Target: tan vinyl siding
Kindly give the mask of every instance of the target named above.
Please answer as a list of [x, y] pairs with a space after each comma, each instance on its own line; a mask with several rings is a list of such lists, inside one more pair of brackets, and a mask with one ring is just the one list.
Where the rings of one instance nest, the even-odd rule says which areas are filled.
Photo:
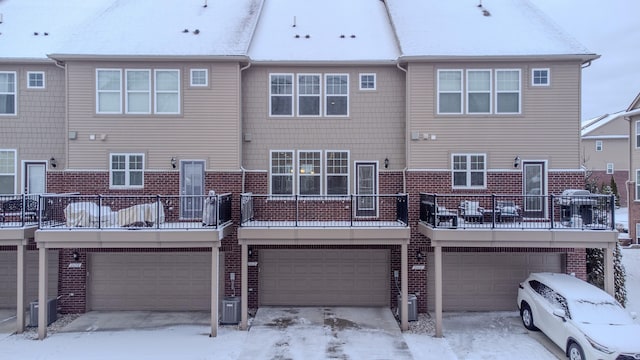
[[[379, 161], [381, 165], [385, 158], [389, 158], [389, 169], [403, 169], [405, 165], [405, 74], [394, 66], [324, 67], [309, 66], [286, 67], [253, 66], [243, 73], [243, 113], [244, 119], [243, 134], [251, 134], [251, 141], [243, 141], [244, 167], [253, 170], [268, 170], [269, 150], [349, 150], [351, 163], [358, 160]], [[320, 74], [322, 78], [322, 94], [325, 95], [324, 74], [349, 74], [349, 117], [303, 117], [275, 118], [269, 116], [269, 77], [270, 73], [283, 73], [300, 74]], [[359, 91], [359, 77], [360, 73], [376, 73], [376, 91]], [[324, 97], [321, 97], [321, 108], [324, 108]], [[297, 100], [294, 95], [294, 105]]]
[[[513, 63], [499, 62], [495, 63], [431, 63], [427, 64], [413, 63], [408, 65], [409, 139], [413, 132], [420, 134], [420, 140], [409, 140], [409, 168], [414, 169], [450, 169], [450, 153], [487, 153], [488, 169], [512, 169], [513, 159], [516, 155], [523, 159], [548, 160], [549, 169], [575, 169], [580, 167], [579, 143], [580, 111], [580, 63]], [[437, 115], [437, 73], [437, 69], [491, 69], [494, 80], [496, 69], [521, 69], [521, 113], [512, 115], [493, 114], [489, 115]], [[546, 87], [532, 87], [530, 79], [532, 68], [549, 68], [551, 72], [551, 85]], [[495, 107], [495, 98], [492, 94], [492, 107]], [[429, 141], [423, 139], [427, 133]], [[463, 90], [463, 110], [465, 95]]]
[[[90, 63], [72, 62], [68, 64], [69, 78], [69, 130], [76, 131], [78, 136], [76, 140], [69, 140], [69, 169], [108, 169], [108, 153], [113, 152], [140, 152], [146, 154], [146, 170], [170, 169], [170, 158], [207, 160], [207, 170], [237, 170], [240, 166], [240, 100], [239, 63], [175, 63], [104, 62]], [[124, 78], [124, 69], [152, 69], [151, 78], [155, 69], [179, 69], [181, 82], [180, 95], [181, 113], [177, 115], [153, 114], [134, 115], [130, 114], [104, 115], [96, 113], [96, 97], [95, 82], [97, 69], [122, 69]], [[190, 72], [192, 68], [209, 69], [209, 87], [190, 87]], [[96, 140], [90, 140], [90, 135], [95, 135]], [[153, 79], [151, 96], [153, 101]]]
[[623, 170], [627, 170], [629, 165], [629, 139], [600, 139], [603, 143], [603, 151], [595, 151], [595, 144], [597, 140], [594, 139], [582, 140], [583, 157], [585, 166], [588, 170], [600, 170], [604, 171], [607, 167], [607, 163], [614, 163], [614, 171]]
[[637, 122], [640, 121], [640, 116], [633, 116], [630, 121], [631, 131], [630, 145], [631, 149], [630, 155], [631, 157], [631, 169], [632, 174], [630, 175], [630, 179], [634, 181], [636, 180], [635, 175], [636, 170], [640, 169], [640, 148], [636, 147], [639, 145], [635, 142], [637, 137], [636, 128]]
[[599, 136], [622, 135], [628, 135], [629, 131], [629, 122], [622, 116], [620, 116], [597, 128], [584, 135], [587, 136]]
[[[66, 133], [65, 126], [65, 89], [64, 70], [59, 68], [52, 64], [1, 64], [0, 71], [16, 71], [17, 79], [17, 116], [0, 116], [0, 148], [17, 150], [18, 177], [17, 182], [19, 191], [22, 180], [22, 160], [37, 160], [44, 161], [55, 157], [59, 165], [64, 164], [64, 149]], [[40, 89], [27, 88], [27, 72], [38, 71], [45, 73], [45, 89]]]

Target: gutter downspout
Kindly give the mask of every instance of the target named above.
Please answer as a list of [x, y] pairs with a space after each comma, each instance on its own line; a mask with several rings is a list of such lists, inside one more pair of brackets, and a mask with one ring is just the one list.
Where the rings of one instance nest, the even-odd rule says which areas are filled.
[[[408, 114], [408, 100], [405, 103], [405, 160], [405, 166], [402, 171], [403, 177], [403, 193], [407, 194], [406, 175], [408, 169], [409, 149], [409, 143]], [[405, 79], [406, 80], [407, 69], [403, 68], [400, 63], [396, 63], [397, 68], [401, 70], [401, 71], [405, 73]], [[408, 92], [408, 89], [405, 89], [405, 92]], [[408, 88], [408, 85], [405, 86]], [[405, 81], [405, 85], [407, 82]], [[406, 99], [406, 93], [405, 96]]]
[[[246, 168], [244, 168], [243, 164], [243, 160], [244, 158], [242, 152], [242, 145], [240, 145], [240, 168], [242, 175], [241, 185], [242, 189], [241, 190], [241, 194], [246, 192], [245, 191], [246, 173]], [[246, 66], [240, 68], [240, 72], [239, 81], [242, 86], [242, 72], [250, 68], [252, 64], [251, 64], [250, 60]], [[244, 144], [243, 143], [242, 125], [241, 127], [241, 135], [240, 144]], [[240, 109], [242, 109], [242, 104], [240, 104]], [[244, 123], [245, 122], [241, 121], [241, 125]], [[242, 100], [242, 96], [240, 96], [241, 102]], [[241, 116], [241, 120], [243, 120], [242, 115]]]
[[[65, 106], [64, 111], [65, 127], [67, 130], [67, 134], [69, 131], [69, 120], [68, 116], [69, 102], [69, 80], [66, 62], [52, 58], [51, 58], [54, 62], [55, 66], [64, 70], [65, 92], [65, 101], [64, 99]], [[69, 167], [68, 161], [69, 157], [69, 138], [68, 133], [65, 137], [65, 146], [64, 163], [62, 169]]]

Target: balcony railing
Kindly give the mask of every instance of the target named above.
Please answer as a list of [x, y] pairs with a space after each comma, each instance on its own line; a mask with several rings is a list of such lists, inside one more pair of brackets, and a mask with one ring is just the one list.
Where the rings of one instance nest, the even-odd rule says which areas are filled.
[[420, 221], [433, 228], [466, 229], [528, 229], [543, 230], [548, 229], [611, 230], [615, 229], [615, 196], [593, 194], [572, 196], [564, 195], [531, 196], [519, 195], [445, 195], [420, 193]]
[[41, 216], [41, 203], [38, 195], [26, 194], [17, 194], [13, 195], [0, 195], [0, 228], [10, 228], [30, 226], [34, 226], [38, 224], [39, 219]]
[[231, 211], [232, 197], [230, 193], [219, 195], [195, 195], [177, 196], [167, 195], [133, 196], [111, 195], [40, 195], [40, 202], [44, 207], [47, 216], [39, 218], [39, 228], [47, 230], [63, 229], [67, 230], [82, 229], [100, 229], [104, 230], [125, 229], [147, 229], [164, 230], [208, 228], [215, 229], [225, 226], [231, 222]]
[[291, 196], [273, 195], [258, 195], [244, 192], [241, 196], [241, 226], [246, 227], [406, 227], [408, 223], [408, 194], [381, 195], [344, 195], [318, 196], [296, 195]]

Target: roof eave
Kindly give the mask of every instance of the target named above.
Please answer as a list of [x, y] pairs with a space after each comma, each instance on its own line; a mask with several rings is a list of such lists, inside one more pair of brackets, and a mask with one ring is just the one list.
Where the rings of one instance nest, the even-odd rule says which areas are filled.
[[49, 58], [21, 58], [17, 57], [19, 58], [0, 58], [0, 63], [5, 64], [23, 63], [34, 64], [49, 64], [55, 61]]
[[231, 61], [246, 62], [250, 59], [244, 55], [112, 55], [90, 54], [49, 54], [48, 58], [58, 61], [80, 60], [85, 61], [177, 61]]
[[309, 66], [321, 66], [360, 65], [397, 65], [397, 59], [379, 60], [253, 60], [252, 58], [251, 62], [253, 66], [258, 65], [273, 65], [294, 66], [298, 65]]
[[400, 56], [398, 59], [399, 62], [429, 62], [454, 61], [466, 62], [483, 61], [580, 61], [584, 63], [600, 58], [600, 55], [596, 54], [563, 54], [559, 55], [549, 54], [542, 54], [540, 55], [410, 55]]

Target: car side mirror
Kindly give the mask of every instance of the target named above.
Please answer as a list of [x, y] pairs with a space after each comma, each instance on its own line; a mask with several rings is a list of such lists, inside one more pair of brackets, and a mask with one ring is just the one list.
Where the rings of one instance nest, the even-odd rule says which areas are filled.
[[562, 319], [564, 321], [562, 322], [566, 321], [566, 313], [564, 310], [557, 308], [553, 310], [553, 315], [558, 317]]

